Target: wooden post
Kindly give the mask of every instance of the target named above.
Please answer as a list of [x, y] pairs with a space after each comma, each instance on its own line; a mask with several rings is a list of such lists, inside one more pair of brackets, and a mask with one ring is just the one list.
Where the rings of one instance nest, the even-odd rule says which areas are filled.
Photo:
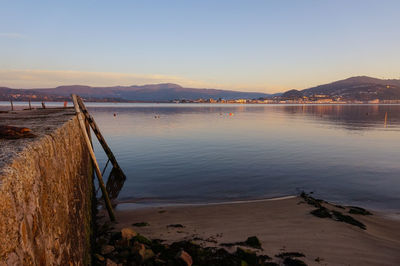
[[31, 104], [31, 100], [29, 98], [29, 110], [32, 110]]
[[114, 155], [104, 139], [99, 129], [99, 128], [93, 118], [88, 112], [83, 102], [79, 96], [77, 96], [77, 100], [80, 108], [81, 108], [83, 114], [84, 114], [92, 129], [110, 160], [114, 168], [121, 171], [122, 173], [122, 170], [119, 165]]
[[85, 120], [85, 125], [88, 136], [91, 143], [92, 148], [93, 146], [91, 135], [90, 126], [88, 121], [87, 120], [86, 118]]
[[126, 177], [119, 165], [115, 157], [102, 135], [99, 128], [95, 122], [93, 117], [89, 113], [84, 104], [81, 98], [77, 95], [77, 102], [83, 114], [86, 118], [90, 125], [93, 131], [103, 148], [113, 166], [114, 172], [113, 172], [117, 178], [116, 182], [109, 182], [115, 179], [109, 179], [107, 183], [108, 192], [111, 198], [116, 198], [118, 195], [121, 188], [123, 184], [126, 179]]
[[115, 221], [115, 216], [112, 207], [110, 199], [103, 181], [101, 172], [98, 164], [89, 138], [86, 129], [83, 116], [80, 110], [79, 106], [77, 102], [77, 96], [74, 94], [72, 94], [72, 97], [76, 113], [80, 124], [81, 130], [84, 136], [86, 144], [88, 149], [95, 168], [95, 170], [99, 183], [108, 213], [111, 221]]
[[11, 107], [11, 111], [14, 111], [13, 101], [10, 99]]
[[384, 122], [384, 126], [386, 129], [387, 125], [387, 111], [385, 114]]

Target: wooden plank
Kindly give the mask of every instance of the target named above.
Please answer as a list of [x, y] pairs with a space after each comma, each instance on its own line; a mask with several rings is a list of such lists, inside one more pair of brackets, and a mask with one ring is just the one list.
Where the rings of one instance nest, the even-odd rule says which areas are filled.
[[[100, 130], [96, 123], [94, 119], [89, 113], [82, 100], [78, 95], [77, 97], [77, 101], [80, 108], [85, 116], [91, 127], [93, 131], [103, 148], [113, 166], [113, 171], [114, 171], [113, 175], [110, 175], [111, 179], [108, 180], [107, 185], [108, 191], [110, 194], [111, 198], [116, 198], [123, 184], [126, 179], [126, 177], [118, 163], [114, 155], [109, 147], [100, 131]], [[111, 181], [118, 184], [112, 184], [108, 181]]]
[[95, 167], [95, 170], [99, 183], [108, 213], [111, 221], [115, 221], [115, 216], [112, 207], [110, 199], [103, 181], [101, 172], [94, 153], [90, 140], [87, 133], [84, 121], [84, 118], [80, 110], [77, 100], [77, 96], [74, 94], [72, 94], [72, 97], [76, 113], [78, 118], [82, 133], [83, 133], [87, 147], [89, 151], [91, 158]]
[[110, 160], [114, 168], [121, 169], [114, 155], [105, 140], [101, 133], [99, 128], [96, 123], [94, 119], [89, 113], [82, 100], [79, 96], [77, 98], [79, 106], [89, 123], [92, 129], [99, 141]]
[[85, 125], [88, 136], [91, 143], [92, 149], [93, 147], [93, 145], [91, 135], [89, 121], [88, 123], [87, 119], [85, 119]]

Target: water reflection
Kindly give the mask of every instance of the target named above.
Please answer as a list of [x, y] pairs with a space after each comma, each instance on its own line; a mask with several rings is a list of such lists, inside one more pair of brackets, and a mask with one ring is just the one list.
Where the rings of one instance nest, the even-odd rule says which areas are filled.
[[[399, 162], [400, 148], [399, 136], [400, 126], [400, 105], [253, 105], [167, 104], [95, 104], [87, 105], [128, 178], [120, 194], [120, 200], [132, 200], [150, 202], [210, 202], [258, 198], [296, 194], [303, 190], [316, 192], [316, 196], [333, 201], [373, 208], [400, 210], [400, 166]], [[104, 165], [107, 159], [99, 144], [95, 143], [96, 157]], [[387, 128], [383, 125], [387, 113]]]
[[373, 128], [385, 127], [385, 116], [387, 116], [387, 127], [397, 126], [400, 122], [400, 114], [398, 105], [304, 105], [300, 106], [285, 106], [282, 110], [293, 115], [307, 116], [314, 119], [321, 120], [326, 120], [330, 123], [333, 123], [338, 126], [341, 126], [349, 130], [363, 130]]
[[[132, 199], [137, 200], [171, 202], [203, 202], [248, 199], [295, 194], [302, 190], [314, 190], [316, 194], [329, 200], [369, 207], [397, 209], [400, 205], [399, 154], [399, 105], [356, 105], [352, 106], [326, 105], [154, 105], [109, 106], [105, 107], [95, 106], [89, 107], [128, 177], [120, 196], [121, 200]], [[388, 112], [388, 127], [384, 129], [384, 118]]]

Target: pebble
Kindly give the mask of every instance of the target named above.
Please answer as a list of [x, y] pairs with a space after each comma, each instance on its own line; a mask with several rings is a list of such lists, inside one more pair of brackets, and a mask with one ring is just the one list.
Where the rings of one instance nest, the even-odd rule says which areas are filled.
[[188, 253], [183, 250], [181, 251], [177, 254], [177, 256], [178, 258], [182, 260], [182, 261], [186, 263], [187, 266], [192, 266], [193, 262], [192, 258]]
[[129, 240], [136, 236], [138, 234], [131, 228], [127, 228], [129, 227], [125, 228], [124, 228], [121, 230], [122, 238], [126, 240]]

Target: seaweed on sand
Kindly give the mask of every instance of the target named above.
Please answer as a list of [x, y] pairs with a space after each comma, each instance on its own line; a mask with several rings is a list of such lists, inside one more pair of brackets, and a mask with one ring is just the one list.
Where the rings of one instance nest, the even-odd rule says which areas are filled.
[[230, 247], [238, 245], [239, 246], [246, 246], [251, 247], [253, 248], [262, 250], [261, 243], [259, 239], [255, 236], [250, 236], [252, 237], [248, 237], [246, 241], [241, 242], [227, 243], [222, 243], [219, 245], [223, 246]]
[[283, 259], [283, 264], [289, 266], [303, 266], [307, 265], [307, 264], [300, 260], [292, 257], [304, 257], [306, 256], [302, 253], [298, 252], [283, 252], [274, 256]]
[[306, 256], [302, 253], [298, 252], [283, 252], [274, 256], [280, 258], [293, 257], [304, 257]]
[[131, 224], [136, 227], [142, 227], [149, 226], [149, 223], [145, 222], [140, 222], [136, 223]]
[[313, 197], [308, 195], [307, 193], [303, 192], [300, 194], [301, 198], [303, 198], [306, 203], [315, 207], [318, 208], [322, 207], [321, 203], [325, 202], [324, 201], [320, 199], [317, 199]]
[[368, 211], [363, 208], [354, 206], [349, 206], [350, 210], [349, 211], [350, 214], [367, 215], [372, 215], [372, 213]]
[[336, 211], [333, 210], [332, 213], [335, 219], [336, 220], [342, 222], [343, 222], [359, 227], [364, 230], [366, 230], [366, 226], [362, 223], [359, 221], [348, 215], [345, 215], [340, 212]]
[[246, 241], [244, 242], [246, 246], [252, 247], [258, 249], [262, 249], [260, 240], [255, 236], [250, 236], [252, 237], [248, 237]]
[[320, 218], [332, 218], [332, 216], [327, 208], [323, 207], [321, 207], [319, 208], [314, 210], [310, 212], [313, 215]]
[[[309, 204], [318, 208], [310, 212], [313, 215], [320, 218], [330, 218], [336, 221], [344, 222], [358, 227], [366, 231], [366, 226], [361, 222], [353, 218], [352, 216], [343, 214], [338, 211], [329, 209], [321, 204], [322, 203], [327, 203], [327, 206], [334, 206], [338, 208], [345, 209], [345, 208], [339, 205], [334, 205], [330, 204], [325, 201], [313, 198], [304, 192], [302, 192], [300, 196]], [[349, 213], [353, 214], [368, 215], [373, 215], [370, 212], [362, 208], [353, 206], [349, 206]]]
[[334, 206], [341, 209], [345, 209], [346, 208], [340, 205], [336, 204]]
[[185, 227], [181, 224], [169, 224], [171, 225], [167, 225], [167, 227], [172, 228], [181, 228]]
[[284, 259], [283, 264], [286, 266], [306, 266], [308, 265], [304, 262], [298, 259], [295, 259], [288, 257]]

